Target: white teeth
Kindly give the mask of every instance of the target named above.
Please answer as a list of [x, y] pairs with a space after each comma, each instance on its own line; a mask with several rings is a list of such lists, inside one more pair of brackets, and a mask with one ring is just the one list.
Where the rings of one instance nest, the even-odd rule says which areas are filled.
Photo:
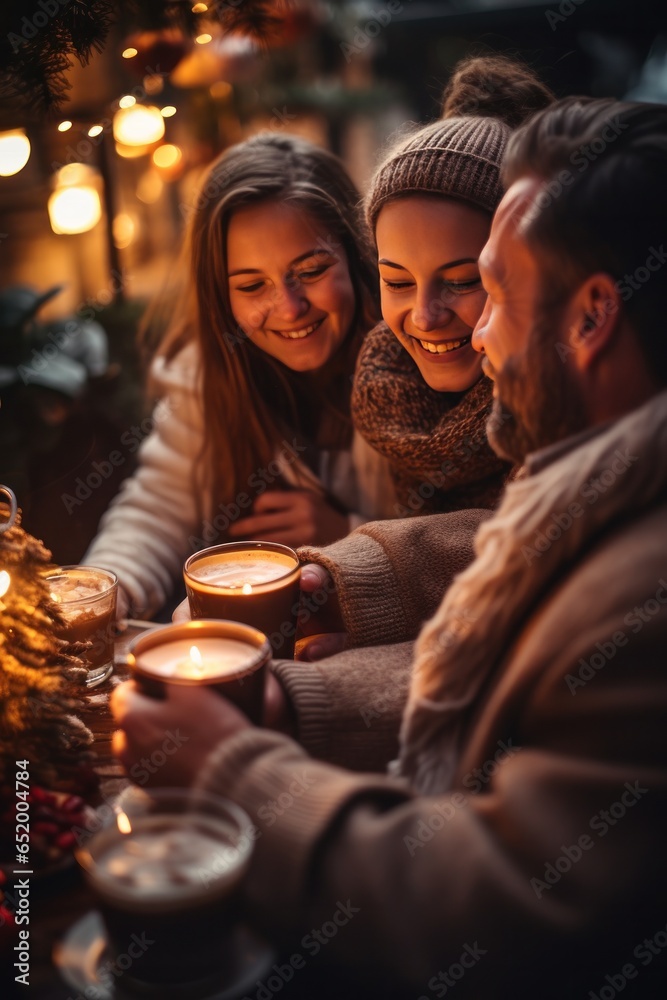
[[422, 340], [418, 341], [422, 347], [430, 353], [435, 354], [444, 354], [459, 348], [465, 344], [469, 343], [471, 338], [467, 337], [460, 340], [453, 341], [449, 341], [445, 343], [435, 343]]
[[285, 338], [290, 339], [303, 339], [315, 330], [319, 325], [319, 321], [307, 327], [297, 331], [275, 331]]

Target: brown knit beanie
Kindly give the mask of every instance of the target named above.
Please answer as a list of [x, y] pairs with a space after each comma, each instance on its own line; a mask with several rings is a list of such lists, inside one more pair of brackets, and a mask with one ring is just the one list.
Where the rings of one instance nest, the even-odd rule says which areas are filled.
[[502, 196], [500, 164], [512, 130], [497, 118], [461, 117], [435, 122], [422, 128], [394, 149], [376, 173], [372, 181], [366, 203], [366, 212], [370, 227], [374, 232], [379, 211], [387, 201], [411, 193], [432, 193], [464, 200], [493, 213]]
[[503, 194], [500, 177], [500, 167], [508, 140], [515, 126], [552, 101], [554, 96], [531, 69], [502, 56], [468, 58], [456, 66], [445, 93], [443, 119], [420, 128], [393, 148], [374, 174], [366, 200], [367, 218], [373, 233], [381, 207], [392, 199], [414, 193], [431, 193], [463, 200], [493, 213]]

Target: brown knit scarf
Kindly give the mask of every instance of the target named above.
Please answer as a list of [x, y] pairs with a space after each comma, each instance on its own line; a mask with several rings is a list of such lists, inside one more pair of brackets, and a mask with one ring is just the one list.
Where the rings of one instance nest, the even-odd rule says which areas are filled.
[[[667, 390], [626, 416], [606, 426], [592, 429], [528, 457], [525, 476], [509, 484], [497, 513], [480, 527], [475, 540], [476, 560], [452, 583], [433, 619], [423, 629], [416, 643], [411, 689], [402, 725], [400, 759], [390, 767], [393, 774], [405, 777], [422, 794], [440, 794], [450, 787], [461, 749], [463, 735], [483, 687], [508, 651], [536, 601], [545, 595], [566, 568], [576, 564], [589, 542], [629, 514], [638, 516], [667, 493]], [[554, 514], [569, 510], [574, 501], [585, 511], [545, 549], [535, 549], [535, 538], [552, 530]], [[621, 458], [621, 469], [612, 485], [591, 501], [583, 488], [615, 468]]]
[[352, 395], [352, 415], [355, 426], [373, 448], [388, 459], [397, 497], [396, 514], [402, 516], [443, 512], [475, 507], [494, 508], [511, 467], [496, 456], [488, 444], [485, 427], [492, 403], [492, 384], [484, 376], [464, 393], [437, 392], [427, 385], [414, 361], [385, 324], [380, 322], [368, 335], [359, 354]]

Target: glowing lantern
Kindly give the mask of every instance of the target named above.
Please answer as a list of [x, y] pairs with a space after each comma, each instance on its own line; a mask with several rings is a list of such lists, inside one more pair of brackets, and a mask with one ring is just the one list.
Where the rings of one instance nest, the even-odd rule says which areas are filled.
[[53, 232], [57, 234], [76, 234], [85, 232], [93, 228], [101, 218], [101, 204], [98, 192], [94, 187], [73, 185], [60, 187], [56, 189], [50, 197], [48, 203], [49, 218]]
[[10, 176], [19, 172], [26, 164], [29, 158], [31, 150], [30, 142], [24, 131], [19, 129], [7, 132], [0, 133], [0, 176]]
[[158, 108], [151, 106], [136, 104], [128, 108], [122, 108], [115, 115], [113, 121], [113, 135], [117, 142], [127, 146], [143, 146], [152, 144], [158, 141], [163, 137], [165, 130], [164, 120]]

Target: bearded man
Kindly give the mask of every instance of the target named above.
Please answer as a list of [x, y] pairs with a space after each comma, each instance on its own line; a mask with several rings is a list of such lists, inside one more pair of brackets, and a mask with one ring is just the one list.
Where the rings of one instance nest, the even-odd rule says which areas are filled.
[[[177, 698], [153, 704], [126, 685], [115, 694], [115, 712], [126, 733], [116, 743], [128, 768], [176, 725], [192, 736], [158, 778], [223, 793], [247, 810], [259, 832], [245, 892], [255, 917], [275, 939], [297, 941], [310, 928], [323, 928], [342, 900], [349, 904], [345, 923], [326, 943], [326, 956], [369, 996], [455, 996], [482, 999], [664, 997], [667, 980], [667, 671], [667, 349], [662, 325], [667, 311], [667, 107], [570, 98], [541, 112], [511, 140], [505, 165], [506, 190], [479, 265], [489, 301], [472, 339], [494, 384], [495, 407], [487, 430], [494, 449], [522, 466], [494, 515], [482, 522], [474, 542], [476, 557], [442, 594], [455, 566], [464, 561], [470, 524], [459, 513], [368, 525], [327, 549], [305, 551], [304, 590], [333, 578], [348, 649], [312, 664], [275, 664], [269, 719], [292, 735], [253, 728], [239, 712], [209, 693], [181, 688]], [[388, 776], [376, 773], [395, 755]]]

